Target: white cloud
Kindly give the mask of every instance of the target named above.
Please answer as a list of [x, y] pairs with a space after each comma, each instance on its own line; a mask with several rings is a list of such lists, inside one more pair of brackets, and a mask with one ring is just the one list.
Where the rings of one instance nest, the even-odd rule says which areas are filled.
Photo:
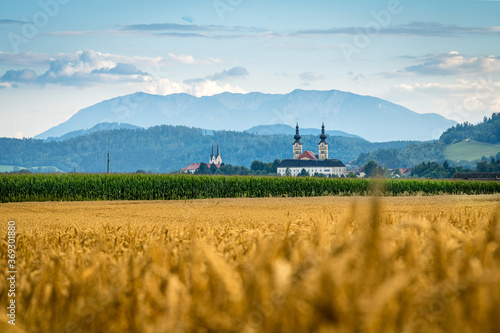
[[79, 61], [82, 57], [86, 60], [101, 61], [116, 63], [129, 63], [141, 66], [153, 66], [163, 61], [163, 57], [133, 57], [99, 52], [91, 50], [84, 50], [73, 53], [66, 54], [62, 53], [56, 54], [42, 54], [33, 52], [17, 53], [0, 52], [0, 65], [11, 67], [15, 67], [19, 66], [30, 67], [46, 66], [56, 60], [62, 60], [70, 62], [74, 62]]
[[34, 52], [18, 53], [0, 52], [0, 65], [13, 67], [18, 66], [34, 66], [47, 65], [56, 60], [65, 60], [69, 62], [74, 62], [79, 60], [83, 55], [88, 59], [93, 59], [103, 61], [108, 61], [116, 63], [129, 63], [138, 66], [147, 66], [166, 65], [173, 64], [173, 62], [185, 64], [204, 65], [211, 65], [223, 63], [220, 58], [215, 58], [199, 59], [189, 55], [176, 55], [170, 52], [167, 57], [148, 57], [128, 56], [99, 52], [91, 50], [83, 50], [74, 53], [66, 54], [62, 53], [56, 54], [42, 54]]
[[145, 77], [152, 76], [149, 72], [158, 73], [162, 67], [167, 67], [175, 62], [190, 65], [211, 65], [223, 62], [219, 58], [198, 59], [188, 55], [177, 56], [171, 53], [168, 58], [158, 57], [133, 57], [99, 52], [91, 50], [85, 50], [70, 54], [61, 54], [47, 55], [35, 53], [28, 53], [20, 54], [0, 52], [0, 63], [11, 67], [29, 67], [33, 65], [38, 68], [50, 68], [42, 70], [42, 74], [37, 74], [34, 69], [25, 68], [21, 70], [7, 70], [0, 78], [3, 88], [14, 88], [21, 84], [44, 85], [48, 84], [78, 86], [86, 86], [96, 84], [106, 84], [120, 82], [144, 82]]
[[102, 68], [93, 70], [91, 73], [94, 74], [106, 74], [127, 75], [147, 75], [149, 74], [138, 69], [135, 65], [122, 63], [117, 63], [115, 67], [111, 68], [107, 67], [108, 68]]
[[10, 70], [5, 73], [1, 78], [0, 76], [0, 81], [3, 81], [7, 83], [18, 82], [30, 82], [36, 79], [36, 73], [31, 70], [25, 69], [23, 70]]
[[395, 76], [408, 74], [421, 75], [475, 75], [489, 73], [500, 73], [500, 59], [492, 55], [488, 56], [474, 57], [466, 57], [455, 51], [443, 54], [436, 54], [428, 56], [425, 58], [423, 63], [406, 67], [406, 68], [387, 74], [390, 76]]
[[306, 72], [299, 74], [299, 78], [303, 81], [312, 81], [323, 80], [325, 79], [324, 75], [321, 74], [316, 72]]
[[[435, 37], [440, 36], [444, 37], [455, 36], [457, 37], [464, 36], [486, 35], [487, 34], [496, 35], [499, 29], [499, 26], [479, 27], [466, 27], [454, 25], [447, 25], [436, 22], [428, 22], [414, 21], [405, 24], [395, 25], [390, 25], [382, 26], [379, 30], [377, 34], [387, 36], [400, 36], [409, 37], [430, 36]], [[291, 36], [344, 35], [358, 35], [360, 31], [365, 31], [366, 27], [360, 26], [350, 26], [348, 27], [336, 27], [328, 29], [315, 29], [303, 30], [292, 33]]]
[[185, 80], [181, 83], [175, 83], [167, 79], [153, 80], [147, 84], [153, 88], [148, 88], [150, 92], [155, 93], [166, 94], [176, 92], [182, 92], [197, 96], [210, 96], [224, 92], [241, 93], [245, 93], [245, 90], [239, 87], [225, 81], [232, 81], [232, 79], [240, 79], [249, 75], [247, 69], [241, 66], [237, 66], [220, 72], [205, 76], [204, 78], [196, 78]]
[[237, 67], [230, 68], [229, 70], [225, 70], [221, 72], [208, 76], [206, 78], [213, 81], [221, 81], [233, 78], [242, 78], [249, 75], [249, 74], [246, 68], [241, 66], [237, 66]]
[[426, 103], [429, 109], [421, 111], [430, 112], [435, 112], [460, 122], [469, 121], [479, 121], [485, 116], [489, 116], [494, 112], [500, 112], [500, 81], [494, 81], [492, 75], [475, 80], [458, 79], [450, 83], [429, 82], [423, 83], [404, 83], [394, 86], [391, 92], [392, 98], [396, 98], [402, 103], [408, 105]]
[[240, 93], [246, 93], [246, 91], [240, 87], [234, 86], [228, 83], [221, 83], [213, 81], [208, 80], [200, 83], [192, 85], [189, 90], [191, 95], [198, 96], [209, 96], [225, 92]]
[[465, 93], [471, 95], [476, 95], [480, 96], [500, 94], [499, 87], [500, 89], [500, 82], [492, 80], [491, 76], [490, 78], [484, 78], [477, 80], [472, 80], [458, 79], [453, 83], [440, 83], [436, 82], [420, 83], [414, 83], [410, 84], [406, 83], [396, 85], [393, 89], [402, 91], [422, 93], [434, 95], [439, 95], [443, 93], [454, 95], [461, 95]]
[[197, 65], [211, 65], [218, 64], [222, 63], [222, 60], [218, 58], [198, 59], [192, 56], [188, 55], [174, 55], [176, 54], [169, 53], [168, 55], [174, 60], [177, 62], [184, 64]]
[[200, 79], [188, 80], [181, 83], [173, 82], [167, 78], [155, 79], [151, 77], [147, 77], [141, 86], [145, 92], [153, 94], [166, 95], [176, 93], [186, 93], [197, 97], [204, 96], [210, 96], [224, 92], [245, 93], [245, 91], [241, 88], [227, 83], [223, 83], [210, 80]]
[[[333, 36], [358, 35], [360, 31], [366, 31], [366, 26], [354, 26], [334, 27], [326, 29], [322, 28], [315, 28], [303, 30], [274, 30], [268, 27], [243, 26], [205, 25], [168, 23], [122, 25], [115, 29], [88, 31], [56, 31], [43, 33], [43, 35], [54, 36], [95, 35], [119, 36], [141, 35], [174, 38], [210, 38], [217, 39], [270, 38], [278, 38], [287, 39], [308, 36]], [[479, 36], [489, 35], [496, 36], [500, 30], [500, 26], [492, 26], [470, 27], [432, 22], [413, 21], [405, 24], [385, 25], [379, 29], [378, 34], [385, 36], [422, 37], [452, 37]], [[324, 46], [329, 48], [332, 46]]]
[[137, 69], [135, 65], [117, 62], [114, 59], [101, 53], [89, 50], [76, 53], [77, 58], [73, 57], [63, 57], [51, 61], [49, 69], [42, 74], [38, 75], [32, 69], [14, 70], [8, 70], [4, 75], [0, 77], [0, 81], [8, 83], [15, 83], [45, 85], [50, 84], [76, 86], [85, 86], [90, 84], [129, 81], [137, 81], [138, 77], [148, 74]]

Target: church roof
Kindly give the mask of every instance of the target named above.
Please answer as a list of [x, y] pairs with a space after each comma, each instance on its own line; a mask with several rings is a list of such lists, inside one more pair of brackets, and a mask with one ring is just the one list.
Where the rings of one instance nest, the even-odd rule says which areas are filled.
[[278, 166], [278, 168], [297, 167], [346, 167], [340, 160], [336, 159], [332, 159], [318, 160], [319, 159], [311, 160], [289, 159], [284, 159]]
[[194, 163], [190, 164], [190, 165], [186, 167], [181, 169], [182, 170], [188, 171], [189, 170], [197, 170], [200, 166], [201, 163]]
[[[188, 166], [181, 169], [181, 171], [187, 171], [196, 170], [200, 167], [201, 163], [193, 163]], [[216, 164], [214, 165], [218, 168], [220, 168], [221, 164]], [[206, 166], [210, 168], [211, 164], [207, 163], [204, 164], [208, 165]]]
[[300, 155], [298, 159], [308, 159], [313, 160], [317, 159], [316, 155], [311, 151], [307, 151], [307, 149], [305, 152]]

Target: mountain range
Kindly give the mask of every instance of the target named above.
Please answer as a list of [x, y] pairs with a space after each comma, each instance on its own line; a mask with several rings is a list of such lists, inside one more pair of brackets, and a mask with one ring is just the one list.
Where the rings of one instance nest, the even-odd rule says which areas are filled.
[[49, 137], [45, 140], [50, 141], [62, 141], [80, 136], [82, 136], [96, 132], [105, 131], [125, 129], [142, 129], [142, 127], [136, 126], [131, 124], [123, 123], [115, 123], [103, 122], [105, 123], [100, 123], [89, 129], [82, 129], [70, 132], [60, 136], [56, 137]]
[[306, 90], [295, 90], [286, 94], [267, 94], [256, 92], [241, 94], [227, 92], [212, 96], [196, 97], [186, 94], [173, 94], [164, 96], [139, 93], [113, 98], [80, 110], [68, 120], [36, 136], [35, 139], [47, 139], [51, 137], [61, 137], [71, 132], [90, 129], [101, 123], [125, 123], [144, 128], [163, 124], [220, 130], [244, 131], [256, 126], [263, 125], [277, 125], [281, 124], [294, 125], [297, 120], [301, 128], [308, 129], [314, 128], [319, 129], [323, 120], [327, 129], [345, 132], [362, 137], [373, 142], [381, 142], [397, 140], [425, 140], [436, 139], [442, 132], [457, 123], [434, 113], [420, 114], [401, 106], [382, 99], [335, 90], [324, 91]]

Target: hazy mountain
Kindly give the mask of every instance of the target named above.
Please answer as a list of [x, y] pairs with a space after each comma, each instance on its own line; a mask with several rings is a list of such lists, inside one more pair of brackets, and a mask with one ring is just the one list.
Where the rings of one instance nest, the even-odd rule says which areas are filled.
[[84, 129], [79, 130], [70, 132], [58, 137], [51, 137], [47, 138], [47, 141], [61, 141], [83, 135], [89, 134], [94, 132], [107, 130], [130, 129], [142, 129], [142, 127], [136, 126], [131, 124], [123, 123], [112, 123], [106, 122], [104, 123], [100, 123], [91, 128], [86, 130]]
[[[255, 126], [245, 131], [245, 132], [258, 135], [271, 135], [276, 134], [291, 135], [295, 135], [296, 128], [288, 125], [279, 124], [277, 125], [263, 125]], [[359, 136], [347, 133], [342, 131], [332, 130], [326, 130], [326, 135], [331, 136], [349, 137], [362, 138]], [[321, 129], [319, 128], [300, 128], [300, 135], [318, 135], [321, 133]]]
[[60, 136], [73, 131], [91, 128], [97, 124], [104, 122], [128, 123], [145, 128], [161, 124], [177, 125], [218, 130], [232, 130], [243, 131], [253, 126], [283, 124], [294, 125], [297, 119], [301, 128], [320, 128], [323, 118], [327, 130], [337, 130], [358, 135], [370, 141], [415, 140], [427, 140], [439, 137], [442, 132], [457, 123], [435, 113], [419, 114], [403, 107], [378, 98], [334, 90], [328, 91], [313, 91], [295, 90], [287, 94], [267, 94], [256, 92], [245, 94], [224, 93], [212, 96], [196, 97], [186, 94], [175, 94], [163, 96], [140, 93], [119, 97], [104, 101], [79, 111], [67, 121], [35, 137], [41, 139]]

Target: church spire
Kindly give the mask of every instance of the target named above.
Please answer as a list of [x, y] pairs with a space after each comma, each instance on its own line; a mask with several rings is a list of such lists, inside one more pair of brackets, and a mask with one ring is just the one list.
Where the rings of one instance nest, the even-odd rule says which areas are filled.
[[302, 142], [300, 141], [301, 137], [299, 133], [299, 128], [298, 123], [297, 121], [296, 129], [296, 133], [294, 137], [295, 141], [293, 144], [293, 157], [294, 159], [298, 159], [302, 153]]
[[303, 144], [300, 141], [301, 137], [299, 133], [299, 128], [298, 123], [297, 121], [296, 129], [296, 133], [294, 137], [295, 141], [295, 143]]
[[217, 142], [216, 155], [214, 152], [214, 144], [212, 140], [212, 152], [210, 158], [210, 164], [215, 164], [217, 165], [222, 164], [222, 159], [220, 151], [220, 146], [218, 140]]
[[327, 135], [325, 133], [325, 129], [324, 120], [322, 124], [322, 129], [320, 137], [321, 140], [320, 143], [322, 142], [327, 143], [326, 141]]
[[322, 128], [320, 136], [320, 141], [318, 144], [318, 150], [319, 159], [322, 160], [328, 159], [328, 143], [326, 140], [327, 136], [325, 132], [325, 127], [324, 122], [323, 120], [322, 127]]

